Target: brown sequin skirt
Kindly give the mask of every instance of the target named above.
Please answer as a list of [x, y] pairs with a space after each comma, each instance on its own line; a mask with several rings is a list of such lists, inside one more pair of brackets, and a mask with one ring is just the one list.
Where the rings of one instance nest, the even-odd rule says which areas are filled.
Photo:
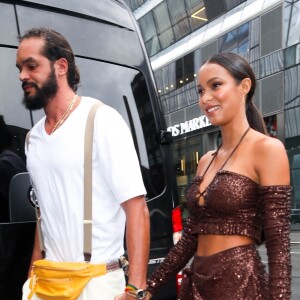
[[186, 268], [183, 272], [183, 279], [180, 294], [178, 299], [183, 300], [255, 300], [259, 299], [264, 300], [268, 299], [268, 276], [255, 245], [246, 245], [232, 248], [210, 256], [204, 257], [195, 256], [190, 268]]

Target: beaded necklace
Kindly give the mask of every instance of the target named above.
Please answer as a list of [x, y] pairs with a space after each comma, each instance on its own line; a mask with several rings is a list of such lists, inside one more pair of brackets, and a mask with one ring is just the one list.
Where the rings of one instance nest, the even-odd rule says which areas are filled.
[[76, 102], [78, 98], [78, 95], [75, 94], [72, 100], [68, 106], [66, 110], [63, 114], [62, 116], [54, 126], [50, 134], [50, 135], [54, 133], [53, 132], [57, 130], [64, 122], [71, 112], [73, 107]]

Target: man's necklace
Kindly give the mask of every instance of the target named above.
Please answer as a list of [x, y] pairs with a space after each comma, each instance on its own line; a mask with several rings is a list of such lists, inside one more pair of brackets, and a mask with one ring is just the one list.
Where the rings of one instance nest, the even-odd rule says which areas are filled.
[[78, 98], [78, 95], [75, 94], [72, 100], [68, 106], [66, 110], [63, 114], [62, 116], [54, 126], [50, 134], [50, 135], [54, 133], [53, 132], [57, 130], [64, 122], [71, 112], [73, 107], [76, 102]]

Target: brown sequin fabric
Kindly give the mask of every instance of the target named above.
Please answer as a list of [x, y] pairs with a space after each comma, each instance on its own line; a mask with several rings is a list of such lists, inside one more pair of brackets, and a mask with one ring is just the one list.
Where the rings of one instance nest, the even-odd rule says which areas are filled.
[[258, 184], [247, 177], [236, 173], [225, 170], [220, 170], [207, 188], [204, 197], [205, 203], [203, 206], [199, 205], [199, 186], [203, 177], [196, 177], [191, 185], [187, 195], [189, 212], [192, 217], [196, 220], [197, 224], [193, 229], [191, 233], [200, 234], [215, 234], [244, 235], [255, 239], [259, 244], [261, 239], [262, 223], [261, 211], [258, 209], [259, 203], [259, 193]]
[[180, 300], [207, 300], [211, 299], [218, 300], [263, 300], [268, 299], [268, 276], [264, 265], [261, 260], [255, 245], [249, 245], [232, 248], [207, 257], [203, 257], [195, 256], [191, 267], [183, 270], [183, 279], [179, 297]]
[[[155, 294], [156, 291], [185, 266], [188, 261], [193, 257], [196, 251], [198, 234], [241, 235], [253, 238], [257, 244], [261, 244], [261, 237], [263, 232], [268, 255], [269, 277], [268, 285], [269, 295], [266, 299], [290, 299], [291, 271], [289, 233], [290, 235], [290, 206], [291, 186], [261, 186], [245, 176], [226, 170], [220, 170], [206, 190], [204, 206], [199, 205], [199, 186], [203, 177], [196, 177], [192, 183], [188, 192], [188, 201], [189, 215], [182, 239], [173, 247], [163, 263], [151, 276], [148, 281], [148, 287], [151, 294]], [[239, 280], [231, 283], [236, 285], [236, 289], [240, 288]], [[257, 277], [261, 276], [260, 270], [253, 270]], [[205, 293], [200, 286], [197, 294]], [[219, 299], [213, 297], [204, 299], [212, 300]], [[189, 299], [203, 299], [195, 297]], [[222, 273], [225, 278], [227, 273]], [[205, 285], [209, 286], [209, 280]]]
[[197, 235], [190, 233], [195, 224], [191, 218], [188, 218], [186, 223], [182, 237], [170, 251], [163, 262], [154, 272], [148, 280], [148, 290], [153, 296], [159, 288], [165, 284], [180, 271], [183, 269], [196, 252], [197, 248]]

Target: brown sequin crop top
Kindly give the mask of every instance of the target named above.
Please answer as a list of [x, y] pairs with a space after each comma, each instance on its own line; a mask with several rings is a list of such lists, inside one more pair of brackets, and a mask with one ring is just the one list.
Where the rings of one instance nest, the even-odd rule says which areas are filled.
[[210, 234], [233, 235], [244, 235], [253, 238], [257, 243], [261, 243], [262, 219], [261, 211], [259, 208], [259, 185], [248, 177], [226, 170], [219, 170], [214, 179], [206, 189], [203, 196], [205, 201], [205, 205], [199, 205], [199, 186], [203, 178], [198, 175], [192, 182], [187, 195], [188, 201], [188, 206], [190, 215], [197, 223], [190, 232], [193, 234]]

